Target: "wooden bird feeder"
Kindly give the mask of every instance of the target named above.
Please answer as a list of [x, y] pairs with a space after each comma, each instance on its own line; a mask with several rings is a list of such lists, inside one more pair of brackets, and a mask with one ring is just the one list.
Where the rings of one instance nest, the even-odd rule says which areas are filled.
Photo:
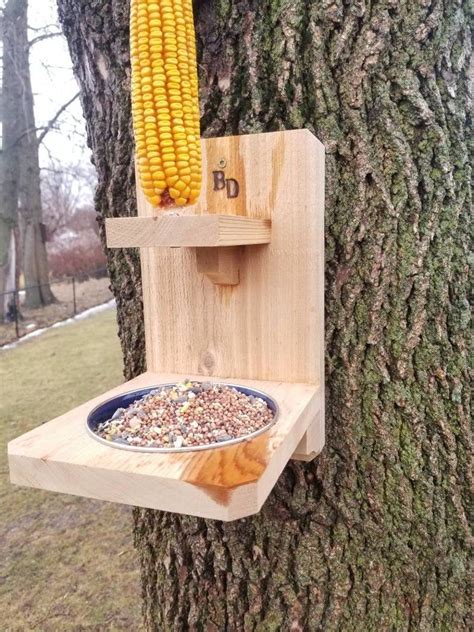
[[[108, 247], [140, 247], [148, 372], [11, 441], [8, 450], [12, 483], [109, 501], [223, 520], [232, 520], [258, 513], [289, 459], [311, 460], [324, 446], [324, 147], [307, 129], [203, 140], [203, 192], [196, 206], [170, 211], [156, 210], [138, 193], [138, 218], [108, 218], [106, 226]], [[202, 451], [155, 454], [128, 452], [96, 442], [86, 431], [86, 416], [98, 404], [118, 394], [143, 387], [181, 381], [185, 378], [239, 384], [265, 392], [279, 404], [279, 418], [269, 430], [252, 439], [229, 446]]]

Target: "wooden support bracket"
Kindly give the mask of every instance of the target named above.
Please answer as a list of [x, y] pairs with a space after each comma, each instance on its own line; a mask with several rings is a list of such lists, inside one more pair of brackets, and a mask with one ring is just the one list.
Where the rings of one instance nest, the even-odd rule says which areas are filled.
[[239, 246], [232, 247], [208, 248], [200, 248], [196, 250], [197, 264], [197, 271], [207, 276], [214, 284], [221, 285], [238, 285], [240, 278], [240, 265], [243, 253], [243, 248]]
[[271, 231], [271, 223], [270, 219], [252, 218], [241, 216], [211, 214], [207, 215], [194, 215], [162, 212], [159, 216], [149, 217], [112, 218], [106, 219], [107, 246], [111, 248], [138, 247], [142, 248], [155, 247], [196, 247], [197, 270], [201, 274], [205, 274], [215, 285], [238, 285], [240, 276], [239, 271], [244, 245], [257, 245], [270, 243]]

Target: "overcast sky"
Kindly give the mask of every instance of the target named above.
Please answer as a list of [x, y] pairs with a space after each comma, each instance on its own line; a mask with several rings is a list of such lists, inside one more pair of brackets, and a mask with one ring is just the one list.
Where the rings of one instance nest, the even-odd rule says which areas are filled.
[[[35, 102], [36, 123], [38, 127], [47, 123], [64, 103], [65, 103], [79, 90], [72, 72], [70, 59], [65, 39], [61, 36], [45, 40], [36, 44], [31, 51], [31, 71]], [[45, 146], [41, 151], [40, 159], [43, 167], [48, 163], [51, 155], [56, 159], [69, 164], [89, 161], [90, 150], [86, 147], [84, 125], [79, 100], [76, 100], [61, 118], [59, 130], [50, 132], [45, 140]], [[56, 0], [29, 0], [29, 25], [36, 28], [57, 22]], [[32, 31], [30, 38], [36, 36]]]

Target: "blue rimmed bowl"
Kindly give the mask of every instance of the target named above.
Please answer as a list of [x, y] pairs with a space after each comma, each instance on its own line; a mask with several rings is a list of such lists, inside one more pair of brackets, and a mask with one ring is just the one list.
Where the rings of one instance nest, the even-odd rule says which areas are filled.
[[161, 384], [132, 391], [116, 396], [100, 404], [91, 411], [87, 418], [86, 427], [89, 435], [99, 442], [109, 447], [135, 452], [154, 453], [167, 453], [190, 452], [206, 450], [225, 447], [249, 440], [267, 431], [277, 420], [279, 413], [279, 409], [275, 400], [267, 394], [261, 391], [237, 384], [229, 383], [212, 382], [212, 386], [224, 386], [231, 387], [248, 396], [258, 397], [265, 401], [268, 407], [273, 412], [273, 418], [270, 423], [255, 432], [233, 439], [200, 446], [173, 448], [161, 448], [134, 446], [104, 439], [97, 434], [97, 430], [100, 424], [110, 419], [119, 408], [125, 408], [140, 400], [154, 390], [160, 390], [164, 388], [172, 389], [177, 383]]

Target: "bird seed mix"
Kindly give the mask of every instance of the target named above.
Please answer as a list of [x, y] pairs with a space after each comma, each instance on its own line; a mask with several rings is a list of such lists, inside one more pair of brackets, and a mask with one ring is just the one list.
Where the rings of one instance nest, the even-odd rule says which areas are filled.
[[172, 387], [163, 387], [155, 389], [126, 408], [119, 408], [110, 419], [100, 424], [96, 431], [99, 436], [111, 442], [137, 447], [177, 449], [211, 445], [241, 438], [260, 430], [272, 422], [274, 414], [262, 397], [245, 395], [233, 387], [220, 384], [193, 382], [187, 380]]

